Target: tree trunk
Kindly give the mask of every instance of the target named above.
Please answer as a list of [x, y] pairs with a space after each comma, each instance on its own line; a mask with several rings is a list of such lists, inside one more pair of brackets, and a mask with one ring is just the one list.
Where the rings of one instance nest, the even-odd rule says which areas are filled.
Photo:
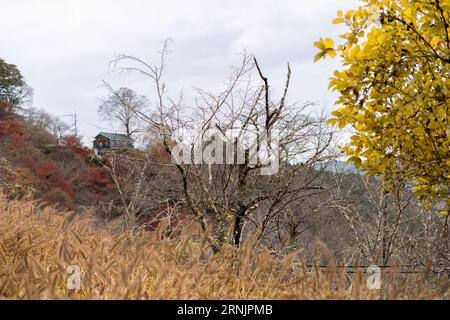
[[238, 247], [240, 246], [242, 234], [243, 222], [247, 208], [243, 206], [240, 206], [239, 209], [236, 214], [234, 228], [233, 236], [234, 240], [234, 244], [237, 248]]

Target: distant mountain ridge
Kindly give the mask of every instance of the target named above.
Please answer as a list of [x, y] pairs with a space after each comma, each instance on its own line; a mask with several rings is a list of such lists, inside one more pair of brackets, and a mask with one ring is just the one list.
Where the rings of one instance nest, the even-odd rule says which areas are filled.
[[[334, 161], [330, 162], [325, 165], [325, 171], [337, 173], [345, 173], [362, 174], [363, 172], [355, 167], [352, 163], [349, 163], [345, 161], [341, 161], [337, 160], [339, 161]], [[321, 165], [316, 165], [314, 169], [318, 170], [322, 169], [324, 165], [323, 164]]]

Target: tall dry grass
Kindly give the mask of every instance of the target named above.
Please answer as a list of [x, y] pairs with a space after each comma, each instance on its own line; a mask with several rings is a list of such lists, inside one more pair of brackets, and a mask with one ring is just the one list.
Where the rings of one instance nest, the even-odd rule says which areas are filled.
[[[204, 237], [194, 226], [188, 227], [175, 239], [166, 239], [163, 227], [155, 232], [144, 232], [134, 235], [124, 232], [117, 232], [115, 226], [97, 227], [91, 215], [75, 216], [49, 208], [42, 208], [35, 202], [21, 201], [8, 201], [0, 195], [0, 299], [7, 299], [381, 299], [424, 299], [449, 299], [449, 283], [444, 280], [436, 281], [426, 275], [413, 275], [406, 278], [393, 272], [383, 275], [383, 290], [367, 290], [364, 273], [360, 272], [350, 275], [343, 270], [338, 271], [332, 266], [325, 270], [312, 270], [305, 267], [295, 253], [280, 259], [273, 257], [268, 250], [254, 250], [251, 241], [247, 241], [240, 250], [227, 246], [220, 254], [213, 254], [208, 248]], [[67, 267], [71, 265], [78, 265], [82, 270], [84, 275], [81, 291], [67, 290]]]

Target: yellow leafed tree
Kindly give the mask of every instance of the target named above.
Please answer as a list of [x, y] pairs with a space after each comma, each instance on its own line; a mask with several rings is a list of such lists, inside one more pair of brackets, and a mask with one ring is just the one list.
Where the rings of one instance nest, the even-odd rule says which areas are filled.
[[419, 199], [426, 201], [438, 201], [447, 205], [444, 213], [448, 214], [450, 205], [450, 120], [449, 106], [450, 100], [450, 0], [362, 0], [361, 7], [345, 12], [339, 11], [333, 23], [346, 25], [346, 30], [339, 40], [321, 39], [315, 44], [320, 50], [315, 59], [338, 56], [342, 62], [342, 69], [335, 72], [330, 81], [330, 87], [339, 93], [338, 108], [332, 113], [333, 117], [329, 122], [343, 128], [350, 125], [353, 129], [351, 139], [343, 148], [350, 161], [370, 174], [382, 176], [389, 186], [394, 182], [411, 183]]

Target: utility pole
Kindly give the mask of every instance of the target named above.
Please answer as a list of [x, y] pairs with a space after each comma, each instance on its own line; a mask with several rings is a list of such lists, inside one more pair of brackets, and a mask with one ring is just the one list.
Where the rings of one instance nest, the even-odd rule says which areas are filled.
[[74, 124], [75, 136], [78, 136], [77, 123], [77, 114], [75, 110], [74, 117]]
[[69, 117], [71, 117], [73, 120], [73, 125], [70, 127], [73, 127], [74, 132], [75, 136], [78, 136], [77, 118], [77, 115], [76, 110], [74, 114], [70, 114], [58, 116], [58, 118]]

